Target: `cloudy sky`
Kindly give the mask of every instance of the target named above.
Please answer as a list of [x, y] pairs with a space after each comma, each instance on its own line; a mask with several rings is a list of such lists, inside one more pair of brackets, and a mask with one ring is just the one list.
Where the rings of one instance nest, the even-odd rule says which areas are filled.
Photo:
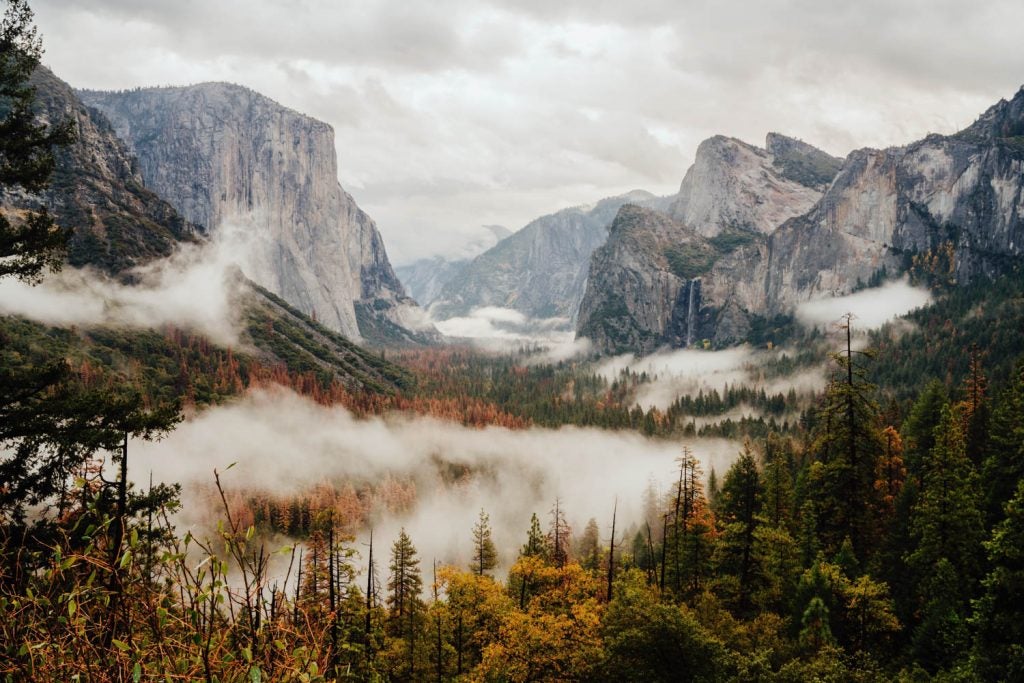
[[331, 123], [336, 131], [341, 183], [378, 222], [395, 264], [438, 253], [455, 254], [479, 238], [483, 224], [501, 224], [515, 230], [539, 215], [637, 188], [665, 195], [675, 191], [701, 140], [718, 132], [761, 144], [768, 130], [794, 135], [840, 156], [857, 147], [900, 144], [933, 132], [953, 132], [1000, 98], [1012, 96], [1024, 81], [1024, 53], [1020, 41], [1024, 4], [1017, 0], [864, 0], [840, 3], [817, 0], [762, 0], [742, 3], [713, 0], [431, 0], [33, 0], [50, 67], [76, 87], [110, 89], [223, 80], [247, 85], [286, 105]]

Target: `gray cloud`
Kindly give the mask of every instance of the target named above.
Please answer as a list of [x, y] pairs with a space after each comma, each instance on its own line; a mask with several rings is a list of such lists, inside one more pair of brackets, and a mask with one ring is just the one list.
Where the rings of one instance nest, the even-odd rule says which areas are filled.
[[1019, 49], [1019, 27], [1024, 21], [1024, 4], [1000, 0], [965, 5], [951, 0], [848, 3], [844, 5], [797, 0], [746, 3], [685, 0], [625, 3], [618, 0], [512, 1], [443, 0], [429, 4], [376, 0], [357, 3], [242, 1], [36, 0], [35, 5], [48, 52], [46, 60], [59, 75], [78, 87], [116, 88], [213, 80], [237, 81], [336, 126], [341, 182], [378, 222], [395, 263], [433, 254], [455, 252], [487, 222], [520, 227], [536, 216], [640, 187], [660, 194], [675, 191], [701, 139], [720, 132], [760, 144], [768, 130], [786, 132], [841, 155], [856, 147], [902, 144], [931, 132], [953, 132], [997, 100], [1012, 95], [1024, 79], [1024, 51]]

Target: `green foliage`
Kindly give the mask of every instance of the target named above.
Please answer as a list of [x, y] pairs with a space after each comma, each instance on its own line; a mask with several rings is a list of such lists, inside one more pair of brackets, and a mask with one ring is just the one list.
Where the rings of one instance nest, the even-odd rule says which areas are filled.
[[1005, 518], [995, 528], [985, 546], [991, 570], [982, 582], [982, 594], [975, 604], [971, 625], [975, 631], [972, 659], [973, 667], [983, 680], [1019, 680], [1024, 678], [1024, 621], [1021, 617], [1021, 607], [1024, 603], [1024, 479], [1019, 479], [1015, 495], [1005, 504]]
[[609, 681], [680, 681], [709, 682], [727, 680], [729, 664], [726, 651], [722, 644], [701, 626], [690, 611], [677, 605], [660, 603], [646, 585], [642, 573], [633, 569], [622, 574], [616, 583], [613, 601], [609, 603], [602, 624], [605, 651], [598, 678]]
[[[35, 193], [47, 187], [55, 166], [54, 148], [69, 144], [75, 138], [69, 123], [39, 123], [35, 109], [36, 91], [29, 81], [40, 60], [42, 53], [41, 40], [33, 23], [33, 13], [25, 0], [9, 0], [0, 23], [0, 189], [7, 191], [17, 189]], [[31, 282], [38, 281], [45, 270], [59, 270], [70, 234], [58, 228], [45, 208], [35, 208], [18, 215], [0, 214], [0, 278], [11, 276]]]
[[492, 537], [492, 531], [490, 526], [489, 517], [485, 511], [481, 509], [479, 518], [473, 529], [473, 544], [474, 550], [471, 568], [479, 576], [484, 576], [486, 572], [493, 570], [497, 564], [497, 552]]
[[720, 255], [719, 251], [702, 241], [669, 246], [664, 251], [664, 255], [671, 273], [684, 280], [689, 280], [707, 273]]

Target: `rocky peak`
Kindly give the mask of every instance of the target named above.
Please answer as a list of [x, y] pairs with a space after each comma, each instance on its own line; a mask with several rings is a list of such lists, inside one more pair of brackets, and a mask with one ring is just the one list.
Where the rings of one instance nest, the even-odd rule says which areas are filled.
[[1003, 138], [1019, 138], [1024, 137], [1024, 85], [1011, 100], [1001, 100], [986, 111], [970, 126], [956, 137], [978, 138], [988, 140], [993, 140]]
[[50, 122], [70, 121], [77, 136], [72, 143], [55, 151], [56, 164], [50, 185], [39, 197], [22, 192], [6, 193], [0, 199], [4, 207], [45, 206], [53, 213], [58, 224], [72, 230], [67, 259], [72, 266], [89, 265], [113, 275], [120, 275], [134, 267], [170, 254], [182, 241], [193, 241], [202, 237], [199, 229], [181, 217], [169, 203], [144, 186], [143, 179], [129, 149], [116, 135], [105, 117], [82, 102], [71, 87], [44, 67], [38, 67], [30, 80], [36, 90], [36, 111], [41, 118]]
[[[768, 234], [786, 220], [807, 212], [821, 196], [824, 159], [832, 158], [805, 143], [776, 134], [770, 134], [767, 143], [772, 149], [761, 149], [734, 138], [715, 136], [699, 144], [694, 163], [686, 173], [677, 196], [669, 211], [671, 216], [689, 226], [705, 237], [713, 237], [724, 231], [739, 231]], [[836, 162], [832, 176], [839, 169]], [[806, 168], [813, 168], [815, 173], [807, 172]]]
[[627, 203], [619, 210], [609, 232], [607, 243], [595, 251], [591, 261], [589, 278], [580, 308], [577, 335], [591, 340], [597, 350], [610, 353], [625, 352], [648, 353], [662, 346], [691, 346], [701, 341], [704, 322], [700, 315], [702, 278], [717, 257], [715, 248], [705, 239], [686, 226], [657, 211]]
[[766, 135], [766, 150], [774, 165], [784, 177], [808, 187], [823, 191], [827, 188], [841, 168], [843, 160], [832, 156], [808, 143], [777, 133], [771, 132]]

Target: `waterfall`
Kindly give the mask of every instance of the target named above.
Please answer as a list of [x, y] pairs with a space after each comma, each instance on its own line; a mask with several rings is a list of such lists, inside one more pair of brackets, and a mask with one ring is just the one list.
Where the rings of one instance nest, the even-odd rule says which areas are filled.
[[686, 343], [687, 348], [692, 347], [693, 343], [696, 312], [696, 309], [699, 304], [698, 294], [697, 291], [700, 285], [700, 281], [697, 277], [689, 281], [689, 286], [687, 310], [687, 320]]

